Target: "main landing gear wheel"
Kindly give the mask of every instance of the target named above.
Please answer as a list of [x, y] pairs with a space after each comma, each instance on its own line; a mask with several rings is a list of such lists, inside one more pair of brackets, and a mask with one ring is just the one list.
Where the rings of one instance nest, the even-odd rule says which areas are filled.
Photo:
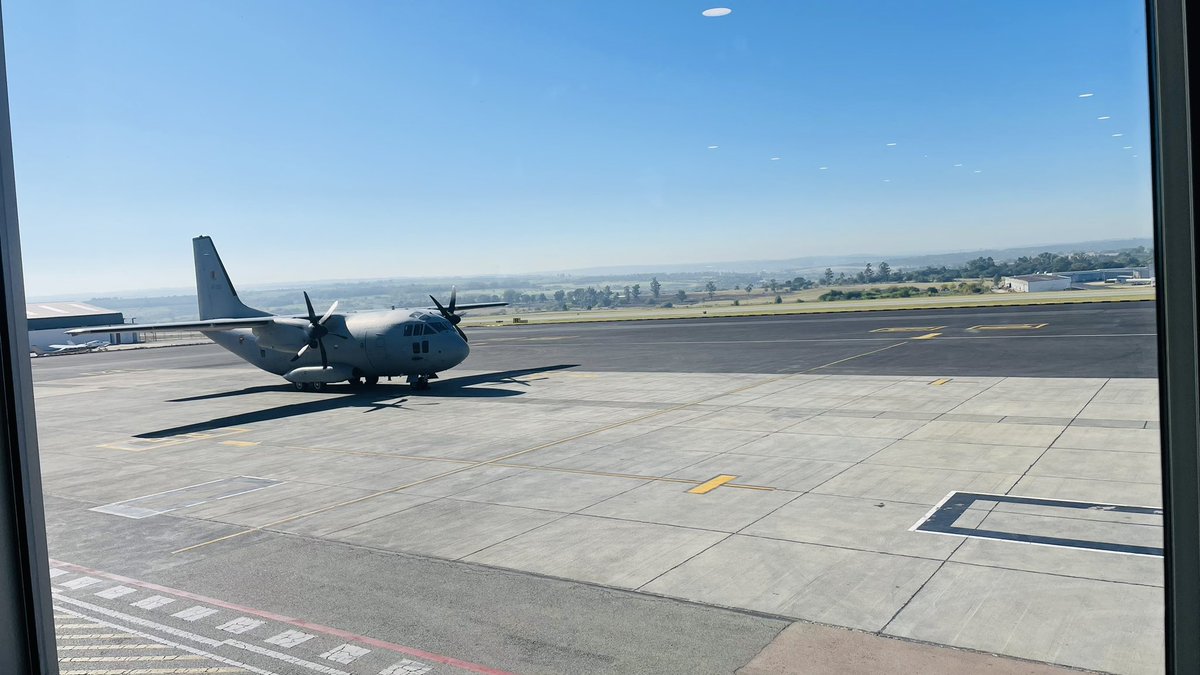
[[365, 382], [366, 386], [371, 387], [376, 386], [379, 381], [379, 376], [375, 375], [365, 377]]
[[313, 391], [319, 391], [323, 390], [325, 383], [321, 382], [314, 382], [310, 384]]
[[304, 391], [306, 388], [306, 383], [302, 382], [296, 382], [295, 381], [294, 386], [297, 391]]
[[348, 381], [351, 387], [356, 388], [363, 386], [363, 378], [358, 376], [353, 376]]
[[414, 389], [419, 391], [428, 390], [429, 388], [429, 376], [425, 375], [419, 375], [415, 376], [410, 376], [408, 380], [409, 385]]

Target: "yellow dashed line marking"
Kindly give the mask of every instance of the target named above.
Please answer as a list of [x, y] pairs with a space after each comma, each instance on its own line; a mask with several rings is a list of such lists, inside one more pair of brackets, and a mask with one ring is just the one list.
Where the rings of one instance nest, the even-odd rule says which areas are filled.
[[137, 644], [99, 645], [61, 645], [56, 648], [60, 651], [69, 650], [97, 650], [120, 649], [170, 649], [170, 647], [159, 644], [137, 643]]
[[259, 442], [249, 441], [242, 441], [230, 440], [228, 441], [221, 441], [220, 444], [228, 446], [241, 447], [250, 447], [255, 446], [259, 444]]
[[687, 491], [692, 494], [705, 494], [737, 478], [735, 475], [719, 475]]
[[941, 378], [930, 383], [930, 385], [935, 386], [941, 386], [951, 381], [951, 378]]
[[139, 637], [135, 635], [122, 633], [94, 633], [92, 634], [60, 634], [56, 636], [60, 640], [102, 639], [130, 639]]
[[943, 329], [946, 326], [920, 326], [916, 327], [889, 327], [879, 328], [868, 332], [875, 333], [913, 332], [929, 332]]
[[246, 669], [238, 668], [230, 668], [217, 667], [213, 668], [122, 668], [118, 670], [96, 670], [91, 668], [84, 670], [59, 670], [59, 675], [184, 675], [194, 673], [245, 673]]
[[106, 662], [140, 662], [163, 661], [190, 660], [200, 660], [205, 658], [199, 655], [186, 654], [178, 655], [133, 655], [111, 656], [65, 657], [59, 659], [59, 663], [83, 663]]
[[913, 338], [915, 340], [927, 340], [935, 338], [942, 334], [939, 332], [933, 332]]
[[978, 325], [967, 328], [966, 330], [971, 331], [1004, 330], [1033, 330], [1042, 328], [1048, 325], [1048, 323], [1040, 323], [1038, 324], [1027, 323], [1023, 324], [1009, 324], [987, 325]]

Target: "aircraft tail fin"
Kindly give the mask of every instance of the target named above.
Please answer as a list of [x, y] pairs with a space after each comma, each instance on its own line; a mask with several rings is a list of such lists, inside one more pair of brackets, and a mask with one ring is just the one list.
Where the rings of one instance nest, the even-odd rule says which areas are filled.
[[244, 318], [266, 316], [270, 314], [249, 307], [241, 302], [210, 237], [206, 236], [198, 236], [193, 239], [199, 318], [203, 320], [221, 318]]

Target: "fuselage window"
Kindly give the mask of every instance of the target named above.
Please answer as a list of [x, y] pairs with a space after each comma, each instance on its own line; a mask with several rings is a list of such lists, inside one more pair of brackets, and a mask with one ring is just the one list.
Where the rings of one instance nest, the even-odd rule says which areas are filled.
[[413, 344], [412, 342], [412, 349], [414, 354], [419, 354], [420, 352], [420, 345], [418, 342], [414, 342]]
[[429, 343], [426, 339], [426, 341], [422, 341], [421, 345], [421, 349], [423, 353], [428, 353], [429, 351]]
[[411, 336], [413, 332], [413, 324], [405, 324], [404, 329], [403, 336]]

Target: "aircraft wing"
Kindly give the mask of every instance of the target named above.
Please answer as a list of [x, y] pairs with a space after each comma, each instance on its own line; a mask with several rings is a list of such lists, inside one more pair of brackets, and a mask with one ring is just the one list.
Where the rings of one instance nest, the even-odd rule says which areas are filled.
[[267, 316], [263, 317], [239, 318], [226, 318], [191, 321], [136, 324], [124, 324], [78, 328], [65, 331], [70, 335], [152, 331], [157, 330], [179, 330], [212, 331], [263, 326], [276, 322], [278, 317]]
[[506, 306], [510, 303], [504, 302], [486, 302], [484, 303], [460, 303], [455, 306], [455, 311], [462, 311], [492, 307]]

